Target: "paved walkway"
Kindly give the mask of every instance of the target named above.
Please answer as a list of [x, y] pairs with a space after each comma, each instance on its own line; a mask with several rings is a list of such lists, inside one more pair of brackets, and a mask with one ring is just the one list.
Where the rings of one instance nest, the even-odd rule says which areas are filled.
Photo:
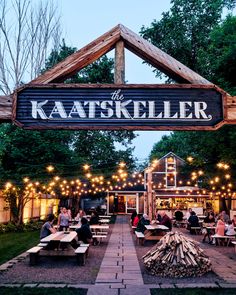
[[130, 232], [130, 228], [126, 216], [118, 215], [105, 253], [100, 269], [97, 276], [95, 284], [93, 287], [89, 288], [88, 295], [110, 294], [129, 295], [135, 294], [138, 295], [150, 295], [149, 289], [144, 284], [134, 244]]

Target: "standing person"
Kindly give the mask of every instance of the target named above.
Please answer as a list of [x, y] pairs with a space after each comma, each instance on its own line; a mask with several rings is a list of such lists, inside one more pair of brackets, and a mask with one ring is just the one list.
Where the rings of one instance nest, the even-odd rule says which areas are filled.
[[64, 206], [62, 210], [62, 211], [59, 215], [58, 220], [58, 224], [57, 224], [59, 228], [59, 231], [63, 231], [68, 229], [69, 227], [69, 223], [70, 217], [68, 213], [66, 208]]
[[159, 223], [160, 225], [164, 225], [169, 228], [170, 231], [172, 228], [172, 224], [171, 220], [168, 215], [167, 215], [165, 211], [161, 211], [160, 213], [161, 217], [161, 221]]
[[47, 219], [47, 220], [43, 225], [40, 232], [40, 240], [50, 235], [51, 234], [56, 232], [56, 231], [53, 227], [54, 215], [52, 214], [50, 214]]
[[84, 217], [82, 217], [81, 220], [81, 227], [77, 229], [76, 230], [78, 236], [78, 240], [80, 240], [84, 243], [86, 244], [87, 243], [91, 243], [92, 239], [92, 233], [90, 229], [90, 227], [88, 223], [88, 220]]

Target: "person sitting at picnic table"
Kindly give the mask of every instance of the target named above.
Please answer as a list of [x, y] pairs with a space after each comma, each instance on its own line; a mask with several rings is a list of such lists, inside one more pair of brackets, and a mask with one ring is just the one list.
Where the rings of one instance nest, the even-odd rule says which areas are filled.
[[169, 228], [170, 231], [172, 228], [172, 223], [170, 218], [166, 213], [165, 211], [160, 211], [161, 218], [161, 222], [160, 220], [159, 225], [163, 225]]
[[190, 216], [188, 219], [189, 229], [190, 227], [190, 232], [191, 234], [195, 233], [195, 231], [191, 229], [193, 228], [191, 227], [200, 227], [199, 222], [199, 221], [198, 217], [194, 211], [191, 211]]
[[187, 210], [185, 217], [187, 221], [191, 215], [192, 209], [193, 208], [189, 208], [188, 211]]
[[207, 236], [208, 238], [209, 243], [211, 243], [212, 239], [211, 240], [211, 235], [214, 234], [214, 230], [213, 229], [209, 229], [205, 227], [213, 227], [215, 224], [215, 220], [214, 213], [212, 212], [208, 212], [208, 213], [203, 222], [203, 228], [202, 232], [204, 235], [202, 242], [204, 243]]
[[143, 215], [140, 219], [137, 225], [136, 231], [144, 233], [146, 229], [145, 225], [150, 225], [150, 221], [148, 216], [147, 214], [143, 214]]
[[56, 231], [53, 227], [53, 222], [55, 218], [53, 214], [49, 214], [51, 215], [48, 215], [47, 220], [43, 225], [40, 232], [40, 240], [50, 235], [51, 234], [56, 232]]
[[235, 236], [236, 234], [235, 230], [234, 229], [234, 225], [232, 221], [230, 220], [229, 219], [227, 228], [225, 234], [226, 235], [231, 236]]
[[76, 230], [78, 236], [78, 240], [81, 241], [86, 244], [89, 243], [91, 243], [92, 239], [92, 233], [90, 229], [90, 227], [88, 221], [85, 217], [82, 217], [81, 220], [81, 227], [77, 229]]
[[223, 211], [219, 214], [222, 216], [222, 219], [224, 223], [228, 223], [228, 222], [230, 219], [229, 215], [225, 212], [227, 211]]
[[63, 207], [62, 211], [59, 215], [58, 220], [58, 224], [57, 224], [59, 228], [59, 231], [64, 231], [64, 230], [66, 231], [69, 227], [69, 223], [70, 217], [68, 213], [66, 208], [64, 207]]
[[177, 221], [183, 221], [183, 216], [184, 216], [182, 211], [178, 209], [177, 209], [174, 214], [176, 222]]
[[158, 224], [161, 220], [161, 216], [158, 210], [156, 211], [156, 215], [155, 219]]
[[90, 225], [95, 225], [99, 224], [99, 217], [97, 212], [96, 211], [92, 211], [91, 213], [90, 222], [89, 221]]
[[79, 224], [80, 223], [82, 218], [86, 216], [86, 212], [85, 214], [84, 210], [80, 209], [75, 218], [75, 222], [76, 220]]
[[236, 215], [234, 215], [232, 221], [232, 222], [235, 228], [236, 226]]
[[223, 215], [220, 215], [220, 217], [218, 221], [217, 220], [217, 224], [216, 227], [215, 232], [217, 235], [224, 236], [225, 234], [225, 227], [226, 229]]
[[139, 220], [139, 218], [136, 210], [132, 213], [131, 220], [131, 225], [135, 227], [137, 227]]

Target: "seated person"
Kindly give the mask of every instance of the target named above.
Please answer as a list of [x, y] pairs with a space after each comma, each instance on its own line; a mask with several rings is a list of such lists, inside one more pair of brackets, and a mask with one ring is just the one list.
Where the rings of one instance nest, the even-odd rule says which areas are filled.
[[143, 215], [140, 219], [137, 225], [136, 231], [144, 233], [146, 229], [145, 225], [150, 225], [150, 221], [148, 216], [147, 214], [143, 214]]
[[212, 240], [211, 239], [211, 235], [214, 234], [214, 230], [212, 229], [208, 229], [205, 227], [213, 227], [215, 224], [215, 220], [214, 213], [212, 212], [208, 212], [207, 216], [204, 219], [203, 226], [203, 230], [204, 236], [202, 242], [204, 243], [207, 236], [210, 244]]
[[225, 235], [234, 236], [236, 235], [236, 233], [234, 229], [234, 225], [232, 221], [230, 220], [229, 219], [227, 229]]
[[235, 228], [236, 226], [236, 215], [234, 215], [232, 221], [232, 222]]
[[157, 210], [156, 214], [156, 218], [155, 218], [158, 224], [161, 220], [161, 216], [159, 212]]
[[225, 227], [224, 218], [221, 214], [220, 217], [220, 218], [217, 222], [217, 223], [216, 227], [215, 232], [217, 235], [224, 236], [225, 234]]
[[195, 232], [191, 229], [193, 227], [200, 227], [199, 222], [199, 220], [195, 212], [193, 211], [191, 211], [190, 216], [188, 220], [189, 227], [190, 227], [190, 232], [191, 234]]
[[178, 209], [177, 209], [174, 214], [176, 222], [177, 221], [183, 221], [183, 216], [184, 216], [182, 211]]
[[87, 244], [85, 243], [90, 243], [92, 239], [92, 233], [90, 229], [90, 227], [88, 223], [88, 220], [86, 218], [82, 217], [81, 220], [81, 227], [77, 229], [76, 230], [78, 236], [78, 240], [80, 240], [84, 243]]
[[52, 214], [48, 215], [47, 221], [44, 223], [41, 229], [40, 236], [40, 240], [50, 235], [51, 234], [56, 232], [56, 231], [53, 227], [54, 216], [55, 215]]
[[86, 213], [83, 211], [85, 210], [80, 209], [75, 218], [75, 222], [76, 220], [79, 224], [83, 216], [84, 218], [86, 216]]
[[136, 211], [134, 211], [131, 217], [131, 224], [132, 226], [137, 227], [139, 220], [139, 219], [138, 215]]
[[99, 219], [98, 215], [96, 211], [92, 211], [90, 219], [90, 225], [95, 225], [99, 224]]
[[161, 222], [160, 220], [159, 225], [164, 225], [169, 228], [170, 231], [172, 228], [172, 223], [170, 218], [166, 213], [165, 211], [161, 211], [160, 213], [161, 217]]

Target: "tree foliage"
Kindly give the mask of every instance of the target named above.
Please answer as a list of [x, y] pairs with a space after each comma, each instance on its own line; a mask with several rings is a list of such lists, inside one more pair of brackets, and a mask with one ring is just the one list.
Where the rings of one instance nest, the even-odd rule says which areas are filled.
[[[207, 78], [209, 71], [209, 69], [203, 61], [205, 60], [205, 52], [208, 47], [211, 33], [214, 27], [220, 23], [223, 10], [224, 8], [231, 9], [235, 6], [235, 0], [172, 0], [171, 2], [172, 6], [170, 11], [163, 13], [160, 21], [154, 20], [149, 27], [141, 27], [141, 35], [152, 43], [189, 67]], [[163, 75], [157, 70], [158, 77]]]
[[[236, 16], [229, 15], [222, 21], [222, 11], [226, 8], [230, 9], [235, 6], [235, 1], [191, 0], [172, 0], [173, 5], [169, 12], [165, 13], [160, 21], [154, 21], [149, 28], [142, 28], [142, 35], [156, 45], [183, 63], [199, 73], [209, 80], [217, 84], [231, 94], [235, 94], [236, 80], [235, 81], [236, 65]], [[190, 155], [194, 158], [193, 167], [204, 168], [210, 175], [215, 173], [216, 165], [220, 160], [231, 164], [233, 176], [236, 172], [236, 148], [235, 144], [236, 134], [236, 130], [235, 126], [225, 126], [216, 131], [184, 131], [172, 132], [170, 136], [164, 136], [161, 141], [155, 144], [150, 154], [150, 158], [158, 158], [171, 151], [185, 159]]]

